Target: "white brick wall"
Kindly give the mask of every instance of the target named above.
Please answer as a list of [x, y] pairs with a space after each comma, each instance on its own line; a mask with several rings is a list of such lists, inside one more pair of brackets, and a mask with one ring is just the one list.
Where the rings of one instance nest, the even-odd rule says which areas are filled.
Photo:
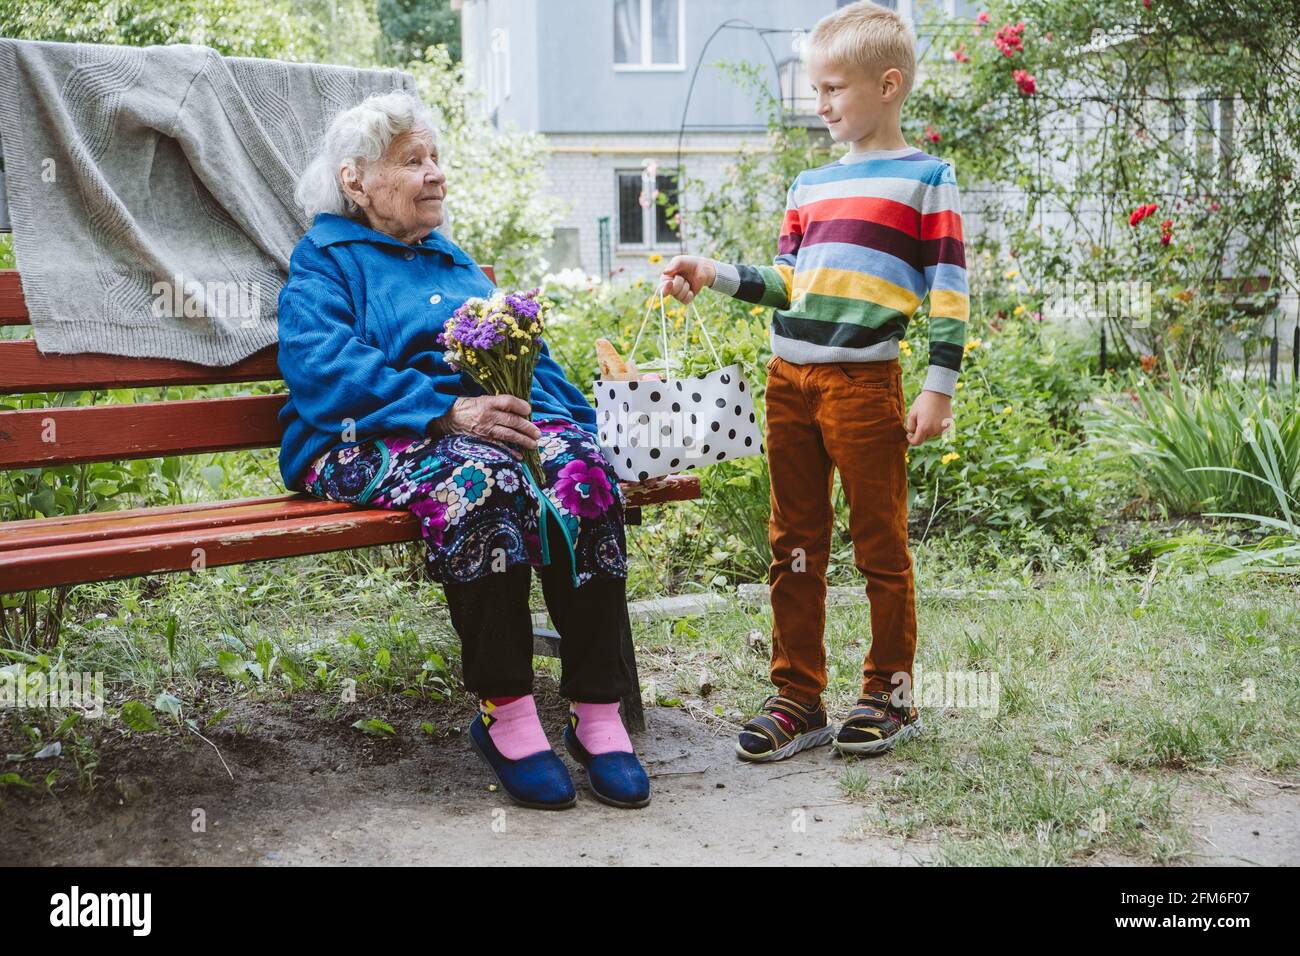
[[[618, 212], [616, 171], [640, 169], [645, 159], [654, 159], [662, 173], [671, 171], [677, 164], [677, 134], [548, 134], [547, 141], [551, 151], [548, 167], [548, 182], [555, 195], [570, 205], [569, 212], [557, 226], [578, 229], [581, 266], [587, 273], [598, 273], [600, 265], [598, 218], [609, 216], [612, 268], [625, 267], [624, 276], [655, 275], [661, 267], [648, 264], [647, 258], [652, 252], [668, 257], [680, 251], [677, 243], [660, 247], [620, 249], [618, 242]], [[762, 133], [688, 133], [683, 139], [682, 165], [687, 177], [716, 184], [742, 148], [766, 149]], [[693, 195], [686, 196], [688, 219]], [[689, 242], [688, 249], [698, 244]]]

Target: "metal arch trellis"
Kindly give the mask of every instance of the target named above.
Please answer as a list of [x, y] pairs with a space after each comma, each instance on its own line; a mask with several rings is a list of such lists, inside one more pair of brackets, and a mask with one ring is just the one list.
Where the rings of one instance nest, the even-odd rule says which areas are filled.
[[[772, 63], [776, 79], [778, 94], [780, 93], [780, 67], [766, 36], [775, 33], [793, 34], [805, 31], [801, 30], [767, 27], [758, 27], [743, 19], [733, 18], [725, 21], [715, 28], [706, 40], [697, 57], [688, 88], [678, 132], [676, 155], [676, 165], [678, 180], [677, 202], [679, 211], [685, 208], [685, 181], [681, 174], [683, 157], [684, 134], [688, 128], [718, 129], [717, 124], [688, 124], [687, 120], [695, 86], [707, 52], [713, 41], [725, 30], [741, 30], [755, 33], [763, 44]], [[687, 254], [687, 230], [679, 228], [679, 249], [682, 254]], [[751, 124], [738, 124], [738, 128], [758, 129]]]

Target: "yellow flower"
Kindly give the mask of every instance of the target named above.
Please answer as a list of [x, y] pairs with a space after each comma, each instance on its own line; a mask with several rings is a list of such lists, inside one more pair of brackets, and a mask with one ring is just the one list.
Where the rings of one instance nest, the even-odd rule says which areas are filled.
[[1012, 405], [1006, 405], [1002, 410], [1002, 414], [1009, 414], [1013, 412], [1014, 408]]
[[965, 388], [965, 383], [960, 381], [956, 383], [955, 389], [959, 390]]
[[1013, 315], [1018, 315], [1022, 314], [1025, 310], [1025, 306], [1022, 304], [1017, 305], [1013, 311]]
[[910, 464], [910, 454], [905, 451], [904, 456], [905, 464]]
[[648, 260], [649, 264], [654, 265], [660, 263], [662, 260], [662, 255], [656, 253], [648, 256]]
[[1018, 270], [1012, 269], [1005, 272], [1004, 277], [1009, 280], [1015, 278], [1019, 276]]
[[957, 460], [961, 457], [958, 452], [950, 452], [941, 457], [941, 464], [945, 465]]
[[982, 340], [978, 338], [974, 338], [965, 343], [964, 348], [964, 354], [967, 354], [974, 349], [980, 347]]
[[899, 341], [899, 345], [900, 353], [905, 356], [910, 356], [912, 353], [912, 349], [909, 342], [905, 339]]
[[765, 311], [764, 307], [760, 305], [756, 305], [749, 310], [750, 314], [754, 316], [757, 316], [761, 314]]

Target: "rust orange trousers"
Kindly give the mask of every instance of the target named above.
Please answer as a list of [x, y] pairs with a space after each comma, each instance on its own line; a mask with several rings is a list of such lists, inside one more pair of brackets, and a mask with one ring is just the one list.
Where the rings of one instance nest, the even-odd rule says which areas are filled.
[[899, 671], [911, 677], [916, 638], [914, 576], [907, 531], [906, 430], [901, 368], [897, 360], [799, 365], [774, 356], [767, 366], [766, 444], [771, 480], [769, 542], [772, 552], [769, 581], [773, 618], [771, 679], [779, 693], [810, 705], [818, 701], [827, 684], [825, 642], [826, 575], [833, 530], [833, 476], [837, 469], [848, 507], [855, 565], [865, 578], [870, 607], [871, 643], [863, 665], [863, 691], [894, 690]]

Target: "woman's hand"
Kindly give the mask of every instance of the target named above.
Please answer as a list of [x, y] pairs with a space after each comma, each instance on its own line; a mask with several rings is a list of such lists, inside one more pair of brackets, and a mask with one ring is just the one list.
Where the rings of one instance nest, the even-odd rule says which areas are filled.
[[518, 444], [528, 448], [536, 448], [541, 431], [529, 418], [531, 405], [514, 395], [459, 397], [448, 412], [435, 421], [435, 434], [468, 434], [503, 444], [516, 459], [522, 460], [522, 455], [513, 445]]

